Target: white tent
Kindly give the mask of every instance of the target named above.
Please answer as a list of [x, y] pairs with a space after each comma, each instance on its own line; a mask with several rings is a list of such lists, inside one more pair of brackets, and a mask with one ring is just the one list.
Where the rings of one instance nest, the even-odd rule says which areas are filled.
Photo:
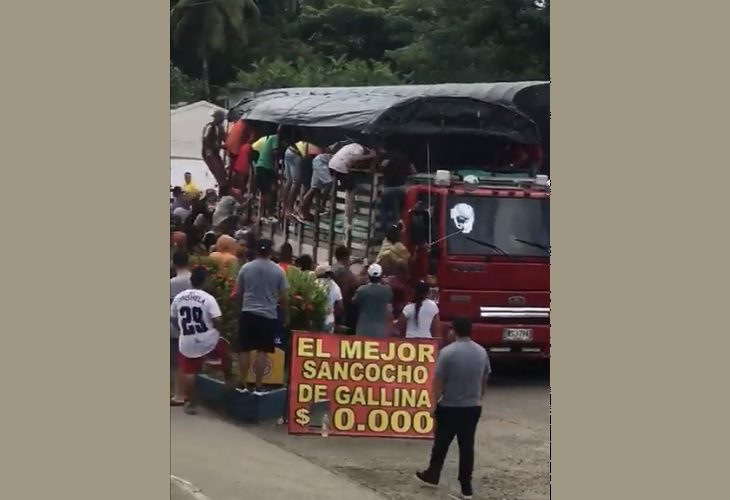
[[204, 191], [208, 189], [217, 189], [218, 186], [215, 179], [202, 159], [202, 132], [205, 125], [210, 122], [212, 113], [217, 110], [224, 110], [220, 107], [206, 101], [200, 101], [171, 110], [170, 114], [171, 118], [171, 147], [170, 151], [171, 161], [170, 182], [172, 187], [182, 185], [185, 172], [190, 172], [195, 183]]

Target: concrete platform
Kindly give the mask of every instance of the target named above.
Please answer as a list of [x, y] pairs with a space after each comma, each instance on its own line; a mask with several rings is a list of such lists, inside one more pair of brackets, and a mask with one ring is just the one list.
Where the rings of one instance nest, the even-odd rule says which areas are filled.
[[266, 420], [279, 418], [284, 414], [287, 390], [283, 388], [274, 390], [264, 395], [256, 396], [249, 392], [245, 393], [239, 390], [232, 391], [226, 387], [222, 381], [206, 375], [198, 375], [196, 382], [196, 391], [201, 401], [204, 405], [221, 412], [238, 422], [251, 423], [259, 423]]

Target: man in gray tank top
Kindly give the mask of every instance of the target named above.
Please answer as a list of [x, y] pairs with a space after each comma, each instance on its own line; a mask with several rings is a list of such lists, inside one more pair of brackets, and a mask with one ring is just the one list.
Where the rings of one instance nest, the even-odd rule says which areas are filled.
[[491, 368], [486, 350], [471, 340], [472, 322], [465, 318], [455, 318], [452, 324], [455, 335], [455, 341], [440, 351], [435, 367], [434, 396], [438, 401], [434, 416], [436, 421], [434, 440], [429, 467], [424, 472], [417, 472], [416, 476], [425, 485], [434, 487], [438, 486], [445, 458], [453, 438], [457, 437], [459, 448], [459, 481], [461, 485], [461, 498], [471, 499], [473, 494], [471, 481], [474, 463], [474, 439], [477, 425], [481, 415], [481, 402]]

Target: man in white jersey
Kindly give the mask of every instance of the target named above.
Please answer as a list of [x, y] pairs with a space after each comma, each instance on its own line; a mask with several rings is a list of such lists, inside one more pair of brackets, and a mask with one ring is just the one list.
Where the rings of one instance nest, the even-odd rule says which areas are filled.
[[176, 323], [180, 332], [178, 362], [184, 378], [184, 390], [188, 401], [185, 407], [186, 413], [192, 414], [196, 413], [197, 402], [194, 397], [194, 384], [195, 376], [202, 369], [203, 363], [206, 359], [220, 360], [226, 381], [230, 385], [233, 380], [231, 376], [231, 360], [228, 342], [220, 336], [219, 330], [222, 315], [219, 305], [214, 297], [202, 289], [207, 273], [203, 267], [197, 267], [191, 271], [190, 280], [192, 288], [181, 292], [173, 299], [171, 306], [171, 321]]

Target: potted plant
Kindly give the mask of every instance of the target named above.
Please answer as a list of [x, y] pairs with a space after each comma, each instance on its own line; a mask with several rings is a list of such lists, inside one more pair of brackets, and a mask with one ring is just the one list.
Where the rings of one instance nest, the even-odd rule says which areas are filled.
[[327, 312], [327, 292], [312, 272], [301, 270], [292, 266], [287, 271], [287, 277], [289, 284], [289, 325], [291, 330], [318, 331], [323, 327]]
[[191, 258], [191, 264], [193, 267], [198, 266], [202, 266], [208, 271], [208, 277], [205, 284], [204, 289], [214, 297], [218, 303], [222, 314], [222, 327], [220, 333], [231, 343], [236, 336], [237, 328], [238, 312], [234, 308], [232, 297], [235, 288], [238, 266], [221, 266], [213, 260], [208, 257], [201, 257], [197, 256]]

